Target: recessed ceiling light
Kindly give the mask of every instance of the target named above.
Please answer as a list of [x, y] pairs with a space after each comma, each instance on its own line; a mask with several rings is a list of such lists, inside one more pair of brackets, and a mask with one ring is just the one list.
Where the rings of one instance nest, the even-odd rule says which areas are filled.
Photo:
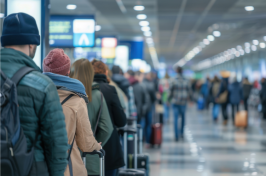
[[145, 33], [144, 31], [144, 36], [148, 37], [152, 35], [152, 32], [150, 31], [146, 31]]
[[251, 51], [256, 51], [257, 49], [258, 48], [254, 45], [252, 45], [251, 49], [253, 50]]
[[100, 31], [101, 30], [101, 26], [100, 25], [96, 25], [95, 27], [95, 31]]
[[245, 10], [248, 11], [253, 11], [254, 9], [254, 7], [252, 6], [245, 6]]
[[215, 37], [220, 37], [221, 36], [221, 32], [219, 31], [214, 31], [213, 34]]
[[136, 5], [138, 6], [134, 6], [134, 10], [137, 11], [141, 11], [145, 9], [145, 7], [141, 5]]
[[211, 42], [207, 39], [204, 39], [203, 42], [205, 45], [209, 45], [210, 43]]
[[250, 43], [246, 42], [245, 45], [246, 48], [249, 48], [251, 46]]
[[260, 44], [259, 43], [259, 41], [257, 40], [253, 40], [253, 44], [256, 45]]
[[139, 24], [141, 26], [148, 26], [149, 24], [149, 22], [147, 21], [140, 21]]
[[0, 18], [3, 18], [4, 17], [4, 13], [0, 13]]
[[215, 39], [213, 35], [208, 35], [207, 37], [209, 41], [214, 41]]
[[142, 20], [146, 19], [148, 17], [144, 14], [139, 14], [138, 16], [137, 14], [137, 19]]
[[146, 38], [146, 42], [149, 43], [153, 43], [153, 39], [151, 38]]
[[69, 10], [75, 10], [77, 6], [74, 4], [70, 4], [65, 7]]
[[245, 51], [247, 54], [250, 53], [250, 48], [245, 48]]
[[260, 47], [263, 48], [265, 48], [266, 47], [265, 43], [260, 43]]
[[141, 30], [145, 32], [146, 31], [150, 31], [150, 27], [149, 27], [145, 26], [147, 27], [142, 27]]

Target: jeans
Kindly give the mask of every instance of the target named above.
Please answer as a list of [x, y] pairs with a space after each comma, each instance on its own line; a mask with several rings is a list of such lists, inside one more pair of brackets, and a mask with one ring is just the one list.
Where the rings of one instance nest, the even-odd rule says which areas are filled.
[[169, 115], [170, 107], [167, 103], [164, 103], [164, 119], [165, 123], [169, 118]]
[[175, 133], [175, 137], [177, 140], [179, 136], [178, 121], [178, 117], [180, 113], [181, 116], [181, 127], [180, 134], [183, 135], [184, 133], [185, 119], [185, 115], [186, 105], [173, 105], [174, 119], [174, 125]]
[[216, 120], [217, 119], [219, 115], [219, 111], [220, 107], [219, 104], [213, 104], [213, 109], [212, 113], [213, 115], [213, 119]]
[[248, 110], [248, 98], [244, 98], [243, 102], [244, 100], [244, 108], [247, 112]]
[[237, 112], [239, 111], [239, 104], [232, 104], [232, 119], [234, 124], [235, 114], [235, 107]]
[[150, 144], [151, 137], [152, 127], [152, 120], [153, 112], [153, 108], [151, 108], [151, 110], [146, 114], [145, 123], [145, 130], [144, 128], [145, 133], [145, 137], [146, 143]]
[[221, 104], [221, 107], [224, 120], [228, 120], [227, 107], [227, 103], [223, 103], [225, 104]]
[[117, 176], [117, 171], [119, 170], [115, 169], [113, 170], [105, 170], [105, 176]]

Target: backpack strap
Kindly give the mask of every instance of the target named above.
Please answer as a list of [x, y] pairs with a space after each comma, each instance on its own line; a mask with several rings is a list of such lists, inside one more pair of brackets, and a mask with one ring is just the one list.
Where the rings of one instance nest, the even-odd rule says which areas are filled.
[[101, 99], [100, 110], [99, 111], [97, 120], [94, 132], [94, 136], [95, 136], [97, 129], [97, 128], [99, 121], [100, 117], [102, 113], [103, 100], [103, 96], [101, 92], [100, 91], [101, 95]]
[[73, 95], [74, 97], [74, 94], [70, 94], [69, 96], [64, 99], [61, 103], [61, 105], [62, 105], [68, 101]]
[[20, 68], [13, 76], [11, 79], [17, 86], [20, 81], [24, 76], [32, 71], [36, 70], [30, 67], [25, 66], [25, 67]]

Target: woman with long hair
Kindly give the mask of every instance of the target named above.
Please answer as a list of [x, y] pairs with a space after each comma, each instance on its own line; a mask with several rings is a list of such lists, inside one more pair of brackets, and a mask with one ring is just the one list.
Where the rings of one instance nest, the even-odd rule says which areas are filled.
[[[91, 124], [92, 129], [94, 133], [96, 140], [102, 142], [102, 146], [104, 146], [110, 137], [113, 130], [113, 127], [109, 113], [105, 100], [101, 93], [99, 89], [99, 85], [93, 81], [94, 75], [94, 71], [92, 66], [88, 59], [79, 59], [72, 64], [71, 69], [70, 77], [78, 80], [83, 83], [86, 93], [88, 97], [89, 101], [87, 105], [88, 113]], [[98, 156], [94, 155], [86, 155], [86, 168], [89, 176], [99, 175], [99, 160]]]
[[120, 145], [119, 135], [116, 129], [118, 127], [122, 127], [126, 125], [126, 120], [127, 122], [126, 116], [122, 107], [120, 103], [116, 89], [113, 86], [109, 85], [108, 72], [107, 66], [102, 62], [101, 61], [93, 60], [92, 63], [94, 70], [95, 75], [94, 76], [94, 81], [99, 84], [100, 90], [102, 93], [106, 101], [109, 111], [110, 116], [112, 120], [114, 130], [112, 131], [111, 136], [108, 141], [103, 148], [104, 149], [106, 153], [105, 162], [105, 171], [106, 169], [105, 175], [108, 176], [116, 176], [117, 172], [117, 169], [122, 167], [125, 165], [123, 157], [123, 153], [121, 143]]

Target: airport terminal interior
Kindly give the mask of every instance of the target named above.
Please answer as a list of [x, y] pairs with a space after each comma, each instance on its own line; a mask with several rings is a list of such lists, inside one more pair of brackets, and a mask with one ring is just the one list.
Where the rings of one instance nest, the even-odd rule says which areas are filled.
[[[124, 176], [129, 175], [144, 176], [266, 176], [266, 0], [261, 0], [0, 0], [0, 28], [1, 36], [5, 34], [5, 21], [10, 14], [22, 12], [31, 15], [36, 21], [40, 36], [40, 44], [37, 48], [33, 62], [44, 72], [44, 61], [48, 53], [59, 47], [69, 57], [71, 65], [70, 76], [72, 71], [72, 65], [80, 59], [88, 60], [93, 64], [93, 60], [102, 61], [113, 75], [107, 74], [108, 78], [117, 84], [124, 97], [127, 104], [124, 110], [128, 119], [135, 117], [132, 128], [136, 130], [138, 138], [137, 145], [129, 142], [126, 151], [123, 136], [120, 136], [121, 152], [123, 151], [126, 165], [124, 169], [134, 169], [123, 174], [120, 168], [113, 176]], [[116, 65], [120, 76], [131, 84], [130, 88], [135, 91], [131, 105], [129, 96], [114, 78]], [[128, 153], [133, 145], [144, 159], [135, 163]], [[145, 99], [150, 102], [149, 106], [141, 116], [136, 108], [144, 109], [144, 104], [139, 104], [139, 99]], [[142, 95], [135, 88], [136, 84], [144, 86]], [[131, 106], [135, 107], [135, 116], [131, 111]], [[3, 67], [0, 55], [1, 70], [8, 69]], [[1, 45], [0, 54], [5, 46]], [[111, 176], [107, 171], [104, 176]], [[126, 127], [131, 128], [129, 122]], [[142, 129], [141, 133], [136, 129]]]

